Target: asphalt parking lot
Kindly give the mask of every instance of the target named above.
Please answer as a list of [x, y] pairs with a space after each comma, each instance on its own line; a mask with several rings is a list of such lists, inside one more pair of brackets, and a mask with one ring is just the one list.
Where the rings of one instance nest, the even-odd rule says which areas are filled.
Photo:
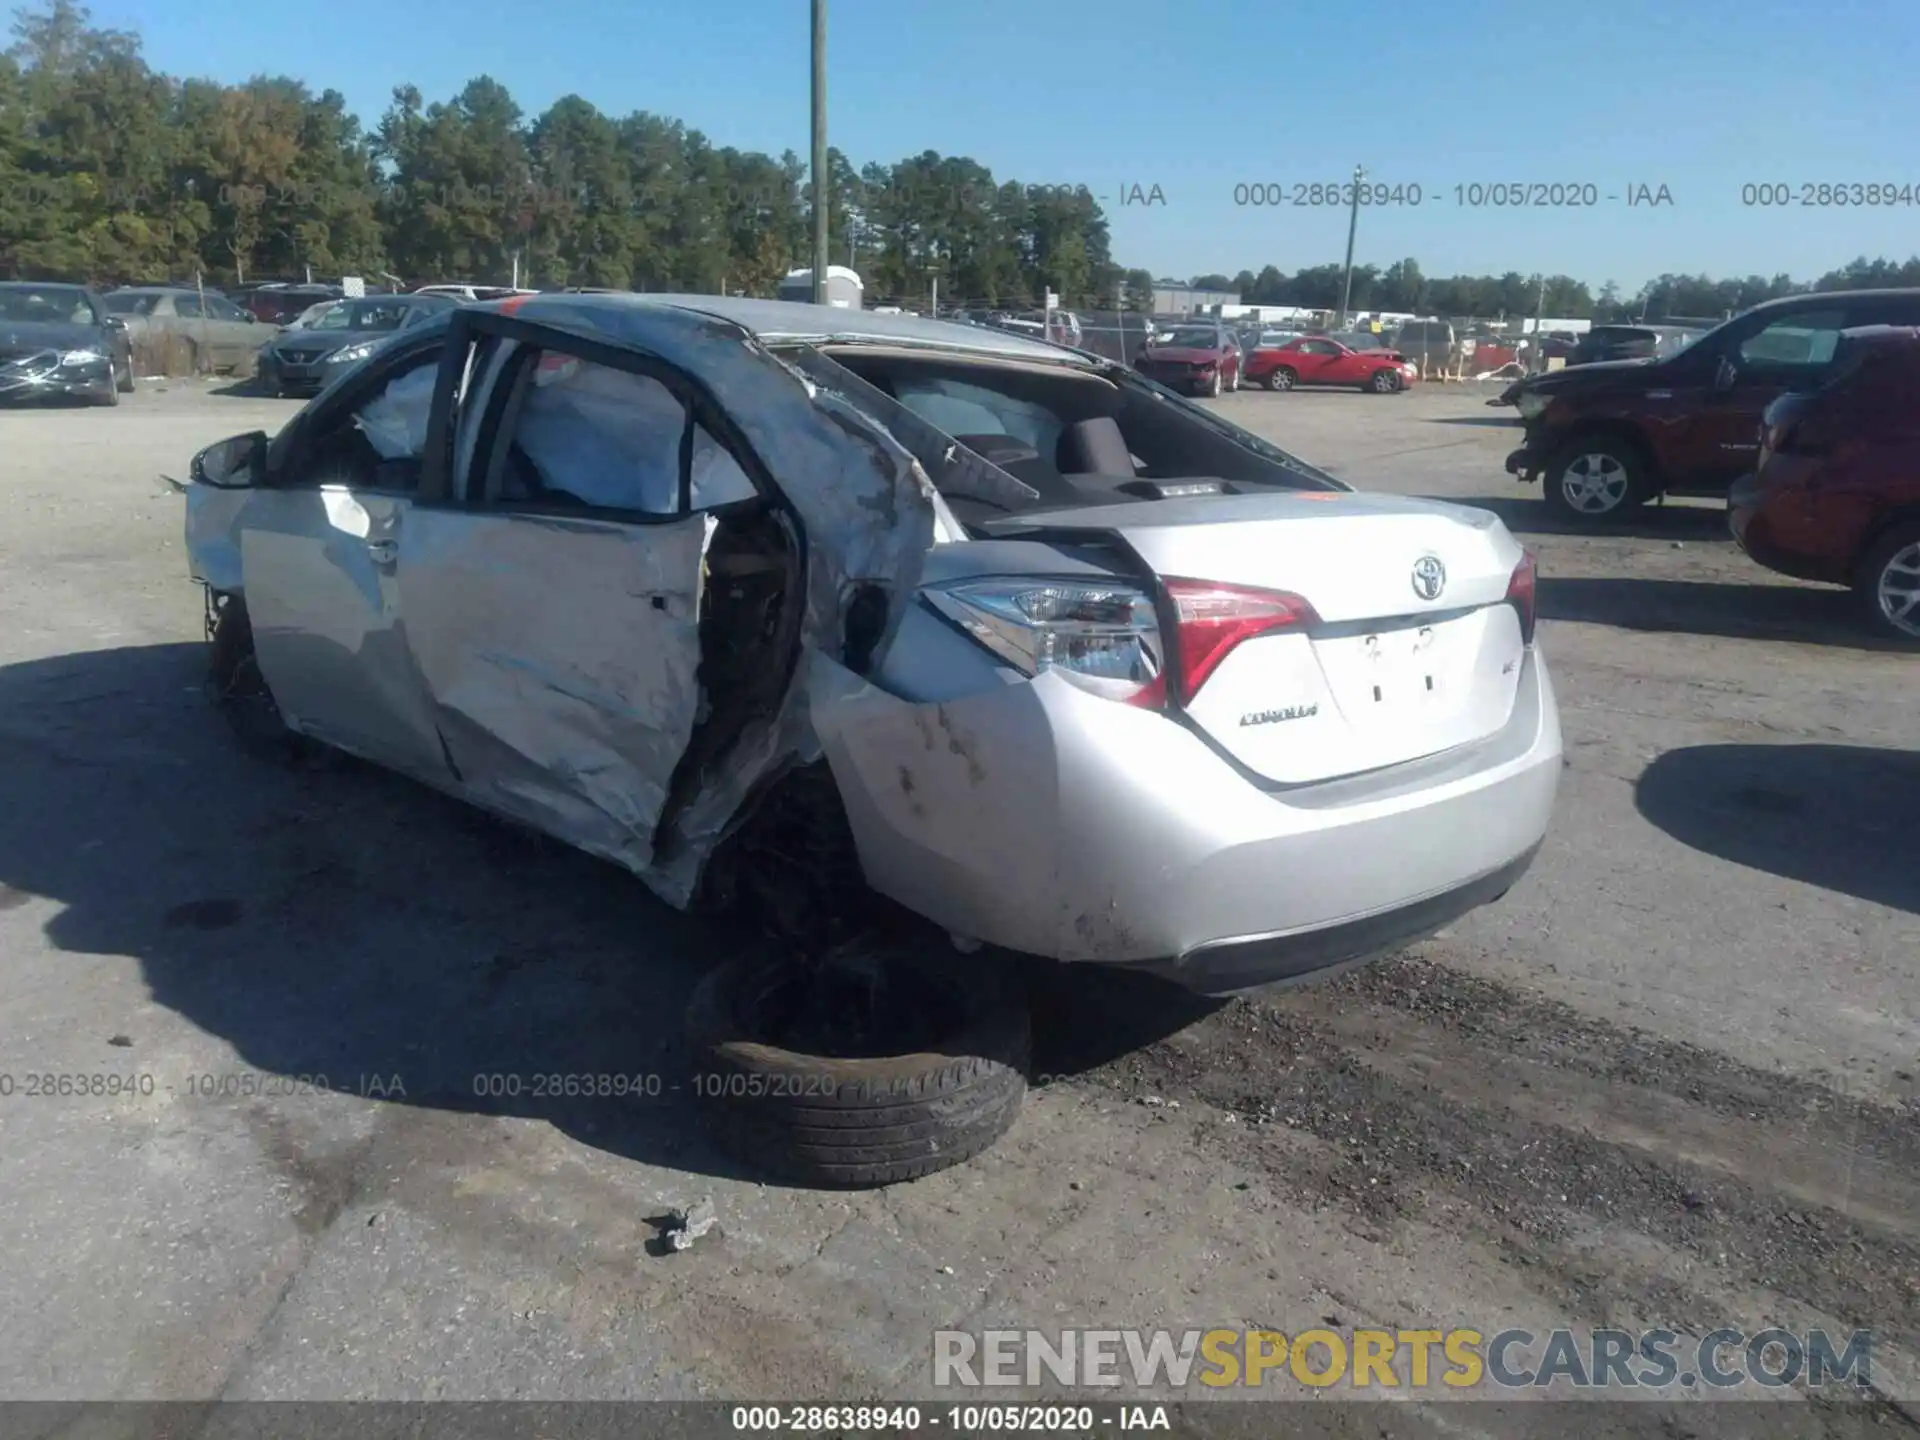
[[[1555, 832], [1519, 888], [1403, 958], [1273, 1000], [1208, 1006], [1079, 976], [1046, 992], [1036, 1088], [1014, 1133], [981, 1160], [914, 1184], [847, 1196], [758, 1186], [708, 1147], [679, 1076], [678, 1012], [697, 974], [730, 939], [670, 912], [624, 875], [356, 764], [292, 771], [241, 755], [200, 697], [200, 593], [186, 580], [176, 477], [199, 444], [285, 419], [296, 403], [145, 384], [118, 409], [0, 412], [0, 1076], [0, 1398], [925, 1398], [935, 1328], [1385, 1325], [1874, 1328], [1878, 1420], [1920, 1426], [1920, 751], [1920, 658], [1877, 651], [1852, 626], [1845, 596], [1762, 573], [1730, 546], [1719, 510], [1672, 503], [1605, 537], [1552, 533], [1539, 498], [1500, 470], [1517, 434], [1472, 386], [1394, 395], [1237, 393], [1219, 410], [1358, 485], [1488, 505], [1541, 555], [1541, 623], [1570, 749]], [[657, 1075], [658, 1096], [636, 1101], [483, 1096], [486, 1076]], [[664, 1254], [651, 1219], [711, 1195], [721, 1228], [685, 1254]], [[26, 1076], [115, 1076], [131, 1094], [28, 1096]], [[1782, 1433], [1837, 1433], [1861, 1413], [1805, 1404]]]

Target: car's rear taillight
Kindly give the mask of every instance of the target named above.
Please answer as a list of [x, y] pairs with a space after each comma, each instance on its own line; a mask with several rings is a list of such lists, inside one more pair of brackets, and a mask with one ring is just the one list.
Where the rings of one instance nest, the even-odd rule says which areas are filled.
[[1818, 414], [1803, 413], [1791, 417], [1773, 427], [1767, 448], [1780, 452], [1804, 456], [1822, 456], [1830, 453], [1833, 447], [1832, 438], [1827, 427]]
[[1150, 707], [1159, 704], [1164, 693], [1163, 654], [1159, 621], [1152, 596], [1133, 586], [1050, 579], [1005, 577], [969, 581], [922, 591], [927, 603], [1009, 666], [1030, 677], [1051, 670], [1104, 697]]
[[1245, 640], [1277, 631], [1304, 628], [1319, 622], [1311, 605], [1299, 596], [1285, 592], [1220, 585], [1212, 582], [1170, 578], [1164, 582], [1177, 624], [1170, 670], [1175, 698], [1187, 704], [1233, 649]]
[[1513, 606], [1519, 619], [1523, 643], [1530, 646], [1534, 641], [1537, 613], [1537, 559], [1531, 552], [1524, 552], [1522, 560], [1511, 575], [1505, 601]]

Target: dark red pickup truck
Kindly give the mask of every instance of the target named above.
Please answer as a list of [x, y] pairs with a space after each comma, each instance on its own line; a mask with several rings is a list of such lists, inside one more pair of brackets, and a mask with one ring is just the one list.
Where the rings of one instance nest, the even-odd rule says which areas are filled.
[[1506, 469], [1524, 482], [1543, 481], [1545, 501], [1559, 516], [1574, 522], [1605, 523], [1663, 493], [1722, 495], [1757, 462], [1762, 417], [1769, 403], [1786, 391], [1815, 388], [1830, 378], [1841, 331], [1863, 325], [1920, 325], [1920, 289], [1809, 293], [1765, 303], [1735, 317], [1666, 357], [1582, 365], [1522, 380], [1498, 398], [1517, 407], [1526, 426], [1524, 444], [1507, 458]]

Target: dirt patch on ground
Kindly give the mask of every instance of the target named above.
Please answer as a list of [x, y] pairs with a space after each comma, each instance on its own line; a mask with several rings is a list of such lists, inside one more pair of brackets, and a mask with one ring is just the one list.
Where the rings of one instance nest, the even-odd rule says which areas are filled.
[[1381, 1241], [1406, 1221], [1442, 1226], [1523, 1272], [1525, 1285], [1586, 1323], [1707, 1329], [1789, 1321], [1875, 1329], [1877, 1340], [1910, 1352], [1920, 1341], [1920, 1107], [1872, 1105], [1803, 1079], [1751, 1070], [1718, 1054], [1618, 1027], [1417, 957], [1364, 970], [1334, 986], [1273, 1000], [1240, 1000], [1177, 1035], [1091, 1072], [1074, 1083], [1107, 1087], [1149, 1105], [1199, 1102], [1215, 1113], [1195, 1128], [1196, 1142], [1254, 1162], [1300, 1204], [1341, 1211], [1364, 1239]]

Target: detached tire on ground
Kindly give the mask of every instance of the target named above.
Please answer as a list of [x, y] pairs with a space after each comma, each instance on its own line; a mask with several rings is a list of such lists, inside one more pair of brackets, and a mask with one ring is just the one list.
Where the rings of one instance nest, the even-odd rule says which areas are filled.
[[704, 977], [687, 1010], [687, 1033], [695, 1092], [720, 1145], [754, 1170], [787, 1182], [833, 1188], [880, 1186], [919, 1178], [968, 1160], [987, 1149], [1013, 1126], [1025, 1094], [1031, 1030], [1025, 996], [993, 968], [930, 967], [895, 949], [885, 957], [890, 987], [918, 1019], [880, 1029], [880, 1036], [898, 1032], [910, 1053], [837, 1055], [819, 1052], [849, 1047], [820, 1043], [804, 1020], [794, 1021], [796, 991], [811, 986], [807, 971], [783, 956], [759, 954], [728, 961]]

